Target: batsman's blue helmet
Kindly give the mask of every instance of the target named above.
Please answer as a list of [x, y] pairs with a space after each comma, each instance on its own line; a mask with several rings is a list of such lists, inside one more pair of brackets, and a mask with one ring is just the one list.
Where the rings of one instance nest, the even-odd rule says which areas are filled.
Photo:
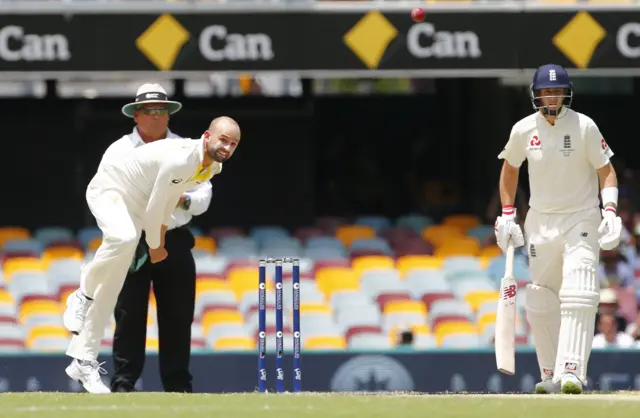
[[[559, 65], [553, 64], [546, 64], [537, 69], [533, 77], [533, 81], [530, 87], [530, 96], [534, 110], [541, 110], [544, 114], [557, 115], [561, 109], [561, 105], [570, 107], [573, 99], [573, 87], [566, 69]], [[561, 99], [557, 109], [549, 109], [549, 107], [543, 105], [539, 93], [540, 89], [551, 89], [556, 89], [561, 88], [565, 91], [563, 95], [557, 96], [543, 96], [547, 98], [556, 97]]]

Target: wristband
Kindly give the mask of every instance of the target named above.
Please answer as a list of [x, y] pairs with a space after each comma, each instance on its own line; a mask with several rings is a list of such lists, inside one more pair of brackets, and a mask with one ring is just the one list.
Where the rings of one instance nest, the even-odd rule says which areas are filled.
[[502, 208], [502, 215], [514, 215], [515, 211], [515, 209], [513, 205], [504, 205]]
[[[618, 200], [618, 189], [615, 187], [606, 187], [601, 190], [601, 194], [603, 206], [605, 206], [610, 203], [616, 206], [617, 208]], [[613, 208], [613, 209], [615, 213], [615, 208]]]

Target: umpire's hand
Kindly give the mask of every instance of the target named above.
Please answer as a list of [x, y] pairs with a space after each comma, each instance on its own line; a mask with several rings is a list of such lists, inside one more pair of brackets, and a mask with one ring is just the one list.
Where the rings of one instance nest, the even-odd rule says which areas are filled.
[[160, 248], [153, 249], [149, 249], [150, 262], [153, 263], [157, 263], [162, 261], [167, 258], [168, 254], [168, 253], [164, 247], [158, 247]]

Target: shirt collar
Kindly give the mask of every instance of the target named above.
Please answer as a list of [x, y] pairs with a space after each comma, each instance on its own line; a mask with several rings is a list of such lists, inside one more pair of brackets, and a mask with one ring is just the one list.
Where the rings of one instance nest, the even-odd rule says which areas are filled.
[[[559, 122], [561, 122], [563, 118], [567, 116], [568, 109], [566, 106], [562, 106], [561, 110], [557, 117], [556, 118], [554, 126], [557, 126]], [[538, 111], [538, 117], [542, 118], [546, 122], [548, 123], [544, 114], [540, 111]]]
[[[138, 147], [145, 144], [140, 135], [137, 126], [135, 127], [134, 127], [132, 132], [129, 136], [130, 139], [134, 147]], [[166, 137], [171, 139], [174, 138], [178, 138], [180, 137], [176, 135], [169, 129], [167, 129], [167, 135]]]

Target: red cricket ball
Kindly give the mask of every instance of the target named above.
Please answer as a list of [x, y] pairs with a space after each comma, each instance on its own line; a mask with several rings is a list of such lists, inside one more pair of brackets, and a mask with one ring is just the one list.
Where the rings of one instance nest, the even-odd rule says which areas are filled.
[[422, 22], [425, 20], [426, 14], [423, 8], [414, 8], [411, 12], [411, 16], [414, 22]]

